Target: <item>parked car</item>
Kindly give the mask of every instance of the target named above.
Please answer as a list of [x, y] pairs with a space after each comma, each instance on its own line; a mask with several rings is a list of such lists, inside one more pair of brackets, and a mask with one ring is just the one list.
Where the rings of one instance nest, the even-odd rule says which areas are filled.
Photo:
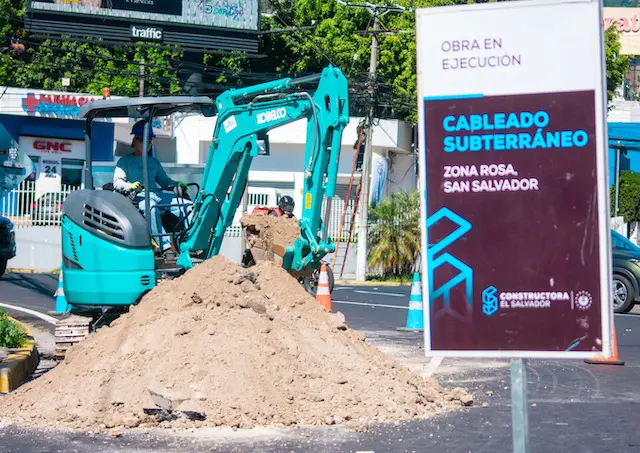
[[31, 217], [33, 225], [58, 225], [61, 221], [63, 201], [61, 193], [56, 193], [50, 192], [44, 194], [33, 203]]
[[14, 225], [9, 219], [0, 216], [0, 278], [6, 270], [8, 260], [16, 256], [16, 245], [15, 240]]
[[614, 312], [619, 313], [624, 313], [629, 312], [640, 299], [640, 248], [624, 236], [612, 230], [613, 278], [612, 288]]

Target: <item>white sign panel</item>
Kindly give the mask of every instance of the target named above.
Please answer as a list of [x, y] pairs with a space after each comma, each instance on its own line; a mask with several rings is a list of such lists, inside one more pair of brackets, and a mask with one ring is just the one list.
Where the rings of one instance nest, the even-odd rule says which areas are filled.
[[21, 136], [19, 140], [19, 145], [21, 150], [30, 156], [42, 156], [46, 157], [59, 156], [60, 158], [85, 160], [86, 154], [85, 142], [81, 140], [72, 140], [60, 138], [34, 137], [26, 136]]
[[61, 156], [46, 156], [40, 160], [38, 166], [38, 171], [36, 187], [36, 199], [39, 199], [43, 194], [51, 192], [58, 193], [61, 189]]
[[594, 0], [558, 1], [524, 1], [419, 9], [417, 15], [418, 106], [420, 131], [420, 166], [423, 264], [423, 293], [430, 299], [424, 312], [425, 349], [429, 355], [453, 356], [582, 358], [609, 357], [612, 352], [611, 260], [605, 119], [606, 105], [601, 4]]

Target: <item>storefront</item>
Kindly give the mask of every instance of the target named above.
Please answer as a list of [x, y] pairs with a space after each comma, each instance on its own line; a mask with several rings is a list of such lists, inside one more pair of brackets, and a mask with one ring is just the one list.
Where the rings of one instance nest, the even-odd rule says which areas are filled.
[[[65, 188], [83, 187], [84, 182], [83, 167], [86, 157], [84, 137], [84, 122], [79, 117], [81, 106], [100, 97], [77, 93], [53, 92], [49, 91], [0, 87], [0, 144], [12, 142], [29, 156], [33, 162], [33, 168], [28, 180], [35, 183], [35, 199], [46, 193], [59, 193]], [[92, 125], [93, 143], [93, 161], [98, 162], [112, 162], [114, 158], [114, 123], [100, 121]]]

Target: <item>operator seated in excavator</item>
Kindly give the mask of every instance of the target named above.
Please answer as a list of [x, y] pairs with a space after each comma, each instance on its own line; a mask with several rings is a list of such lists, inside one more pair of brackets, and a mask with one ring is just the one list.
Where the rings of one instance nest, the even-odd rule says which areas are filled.
[[[159, 161], [151, 155], [152, 139], [156, 136], [150, 129], [147, 154], [148, 167], [150, 186], [149, 191], [150, 198], [149, 207], [151, 215], [151, 228], [153, 235], [159, 235], [158, 252], [163, 255], [173, 253], [170, 236], [166, 232], [163, 222], [167, 218], [166, 214], [173, 215], [178, 221], [173, 223], [180, 223], [185, 217], [190, 222], [192, 203], [188, 198], [188, 186], [183, 182], [174, 180], [169, 177]], [[130, 196], [142, 214], [145, 209], [145, 203], [144, 188], [141, 182], [144, 178], [142, 157], [143, 149], [144, 119], [134, 124], [131, 132], [133, 153], [121, 157], [116, 165], [113, 178], [113, 186], [116, 191]]]

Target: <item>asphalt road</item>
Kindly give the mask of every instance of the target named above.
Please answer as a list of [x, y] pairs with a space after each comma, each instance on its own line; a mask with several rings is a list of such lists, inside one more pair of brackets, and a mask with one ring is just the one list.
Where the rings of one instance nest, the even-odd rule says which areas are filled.
[[[498, 453], [511, 451], [509, 367], [506, 361], [445, 359], [435, 376], [443, 385], [464, 387], [472, 391], [475, 399], [473, 407], [432, 420], [378, 425], [363, 434], [336, 428], [216, 433], [212, 432], [187, 433], [179, 437], [156, 433], [145, 435], [127, 435], [117, 439], [97, 435], [22, 430], [12, 427], [0, 427], [0, 444], [3, 453], [78, 452], [125, 452], [216, 451], [235, 452], [258, 451], [266, 453], [287, 452], [482, 452]], [[577, 452], [640, 452], [640, 431], [636, 428], [640, 414], [640, 393], [637, 389], [640, 378], [640, 314], [616, 315], [616, 325], [621, 358], [627, 362], [624, 366], [588, 365], [581, 361], [528, 360], [529, 424], [531, 451], [536, 453]], [[396, 327], [405, 325], [409, 293], [409, 287], [337, 287], [333, 295], [334, 310], [343, 312], [350, 326], [395, 343], [413, 347], [416, 355], [421, 355], [422, 335], [396, 332]], [[0, 299], [31, 307], [50, 310], [54, 301], [46, 296], [56, 290], [55, 278], [44, 276], [11, 276], [0, 282]]]
[[[41, 313], [45, 314], [55, 309], [55, 300], [53, 297], [58, 285], [58, 276], [50, 274], [24, 274], [8, 273], [0, 278], [0, 304], [6, 304], [13, 305], [29, 309]], [[42, 330], [53, 332], [53, 325], [33, 315], [19, 311], [0, 306], [6, 309], [10, 316], [25, 322]]]

